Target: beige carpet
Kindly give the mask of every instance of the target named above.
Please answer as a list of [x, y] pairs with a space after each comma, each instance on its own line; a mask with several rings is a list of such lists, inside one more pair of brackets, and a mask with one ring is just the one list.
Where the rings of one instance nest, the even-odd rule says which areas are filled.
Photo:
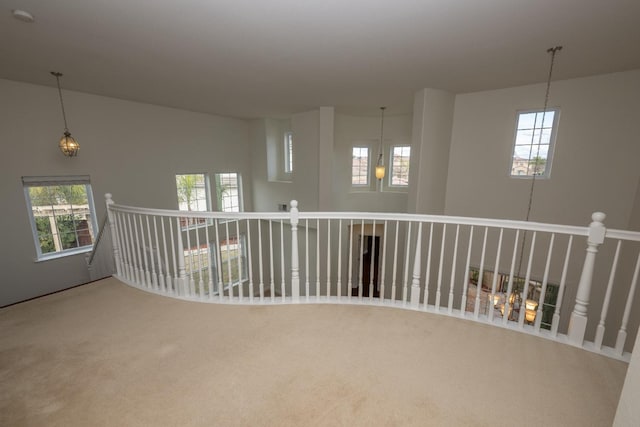
[[137, 291], [112, 278], [0, 310], [0, 426], [519, 426], [611, 426], [627, 364], [573, 348], [515, 332], [443, 316], [376, 307], [319, 305], [244, 307], [184, 302]]

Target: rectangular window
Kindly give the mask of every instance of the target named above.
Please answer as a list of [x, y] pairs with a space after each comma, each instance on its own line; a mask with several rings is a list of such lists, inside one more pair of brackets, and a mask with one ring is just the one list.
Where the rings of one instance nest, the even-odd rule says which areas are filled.
[[288, 174], [292, 173], [293, 169], [293, 139], [292, 132], [285, 132], [284, 137], [284, 172]]
[[364, 146], [356, 146], [352, 148], [352, 186], [369, 186], [369, 148]]
[[26, 201], [29, 213], [38, 260], [42, 260], [91, 251], [97, 227], [89, 176], [69, 176], [67, 177], [22, 177]]
[[216, 191], [218, 203], [218, 209], [223, 212], [239, 212], [243, 210], [242, 201], [241, 181], [240, 176], [236, 173], [220, 173], [216, 175]]
[[[245, 235], [241, 234], [239, 238], [235, 235], [221, 241], [217, 248], [214, 240], [208, 244], [184, 250], [186, 272], [195, 283], [196, 292], [199, 292], [200, 279], [207, 294], [209, 281], [211, 281], [214, 294], [218, 294], [220, 288], [219, 284], [223, 283], [223, 290], [236, 285], [248, 279], [248, 271], [246, 241]], [[218, 263], [218, 253], [222, 262]]]
[[[211, 211], [211, 206], [209, 192], [208, 178], [206, 174], [180, 174], [176, 176], [176, 185], [179, 209], [185, 211]], [[207, 221], [204, 218], [198, 219], [181, 218], [181, 224], [183, 227], [203, 224]]]
[[401, 186], [405, 187], [409, 185], [409, 173], [410, 153], [411, 147], [408, 145], [398, 145], [392, 147], [391, 154], [390, 181], [390, 186]]
[[558, 120], [559, 110], [551, 109], [545, 112], [539, 110], [519, 112], [518, 116], [513, 148], [510, 176], [515, 177], [529, 177], [534, 175], [548, 178], [550, 173], [553, 148]]

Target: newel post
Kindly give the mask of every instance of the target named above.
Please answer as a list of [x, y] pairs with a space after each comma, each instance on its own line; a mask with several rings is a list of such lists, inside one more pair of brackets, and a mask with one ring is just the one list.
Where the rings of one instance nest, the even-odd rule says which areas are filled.
[[418, 308], [419, 304], [420, 296], [420, 282], [421, 260], [421, 249], [422, 231], [422, 227], [423, 223], [421, 221], [419, 224], [418, 233], [416, 241], [416, 247], [414, 259], [414, 264], [411, 289], [410, 300], [411, 307]]
[[295, 199], [290, 202], [290, 208], [291, 240], [291, 289], [293, 302], [298, 302], [300, 295], [299, 262], [298, 247], [298, 226], [299, 218], [298, 203]]
[[114, 215], [111, 211], [111, 207], [114, 203], [111, 193], [105, 193], [105, 201], [107, 213], [107, 217], [109, 225], [111, 236], [113, 251], [114, 258], [115, 262], [117, 275], [122, 278], [122, 268], [120, 256], [119, 240], [117, 234], [115, 222]]
[[582, 346], [584, 339], [588, 318], [587, 313], [591, 290], [595, 261], [598, 250], [598, 246], [603, 243], [606, 231], [603, 221], [606, 217], [605, 213], [597, 212], [592, 215], [593, 222], [589, 225], [589, 230], [586, 253], [582, 271], [578, 285], [575, 304], [570, 319], [568, 333], [569, 342], [574, 345], [578, 346]]

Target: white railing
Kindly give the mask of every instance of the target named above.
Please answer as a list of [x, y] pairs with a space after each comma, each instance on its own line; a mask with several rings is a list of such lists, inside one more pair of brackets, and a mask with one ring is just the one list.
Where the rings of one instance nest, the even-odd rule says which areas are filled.
[[296, 201], [292, 201], [290, 212], [252, 213], [192, 212], [151, 209], [116, 205], [108, 193], [106, 197], [117, 277], [130, 285], [160, 294], [196, 301], [251, 304], [282, 303], [342, 303], [384, 305], [449, 315], [514, 329], [577, 346], [628, 361], [640, 318], [634, 299], [640, 265], [640, 233], [606, 229], [603, 224], [605, 214], [595, 213], [588, 228], [518, 221], [410, 214], [299, 212]]

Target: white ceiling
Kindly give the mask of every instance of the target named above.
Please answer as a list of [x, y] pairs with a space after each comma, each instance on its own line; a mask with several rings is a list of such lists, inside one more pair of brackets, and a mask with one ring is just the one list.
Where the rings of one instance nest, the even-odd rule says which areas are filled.
[[[378, 114], [378, 106], [387, 105], [389, 114], [411, 112], [414, 92], [425, 87], [463, 93], [546, 81], [549, 57], [545, 49], [560, 44], [564, 46], [557, 58], [554, 79], [564, 79], [640, 68], [640, 0], [166, 0], [0, 0], [0, 78], [54, 86], [55, 80], [48, 71], [63, 72], [62, 88], [197, 111], [236, 117], [283, 116], [321, 106], [335, 106], [342, 112]], [[36, 17], [31, 25], [12, 18], [12, 9], [27, 10]]]

